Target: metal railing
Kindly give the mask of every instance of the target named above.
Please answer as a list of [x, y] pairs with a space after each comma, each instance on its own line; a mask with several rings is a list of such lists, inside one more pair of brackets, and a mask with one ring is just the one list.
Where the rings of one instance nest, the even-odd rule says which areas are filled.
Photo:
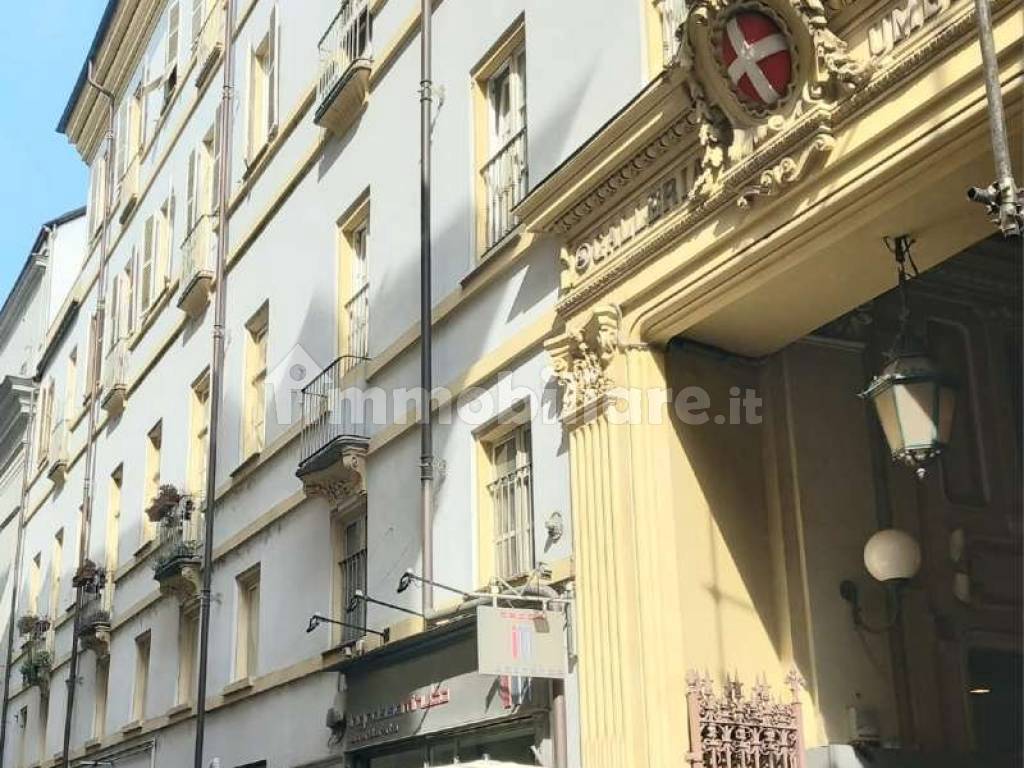
[[[357, 591], [366, 592], [366, 575], [367, 553], [365, 548], [344, 559], [339, 564], [341, 569], [343, 606], [346, 610], [344, 621], [355, 626], [345, 626], [341, 628], [342, 642], [351, 642], [358, 639], [363, 635], [363, 631], [357, 627], [366, 627], [366, 600], [353, 600]], [[348, 605], [355, 603], [352, 612], [347, 611]]]
[[206, 274], [213, 275], [213, 258], [216, 241], [213, 225], [213, 216], [203, 214], [198, 220], [186, 237], [182, 245], [182, 285], [187, 288], [196, 277]]
[[530, 571], [534, 565], [532, 490], [531, 464], [527, 464], [513, 470], [488, 485], [492, 501], [494, 520], [495, 574], [502, 578], [514, 578]]
[[667, 65], [672, 61], [679, 47], [680, 41], [677, 35], [680, 26], [686, 18], [687, 13], [686, 0], [658, 0], [656, 4], [661, 21], [663, 48], [663, 64]]
[[349, 358], [348, 368], [352, 367], [368, 354], [369, 288], [369, 284], [363, 284], [345, 304], [344, 309], [347, 319], [347, 351]]
[[102, 390], [104, 397], [109, 396], [112, 391], [119, 388], [126, 388], [128, 380], [129, 352], [128, 338], [121, 338], [115, 342], [109, 351], [103, 367]]
[[193, 35], [193, 52], [198, 65], [198, 80], [202, 79], [209, 64], [220, 50], [223, 43], [223, 27], [225, 19], [225, 10], [223, 0], [214, 0], [197, 34]]
[[526, 147], [526, 128], [524, 127], [511, 137], [494, 155], [481, 170], [486, 190], [486, 235], [485, 250], [492, 247], [517, 225], [517, 218], [512, 214], [513, 209], [525, 196], [528, 189], [528, 181]]
[[322, 104], [326, 98], [330, 97], [338, 83], [343, 79], [349, 68], [356, 60], [372, 61], [372, 22], [369, 6], [369, 0], [345, 0], [319, 43], [320, 65], [318, 84], [318, 103]]
[[183, 496], [175, 511], [165, 517], [160, 521], [153, 550], [157, 559], [158, 566], [179, 558], [200, 557], [204, 530], [202, 497], [195, 495]]
[[346, 372], [355, 364], [366, 359], [357, 356], [343, 355], [335, 360], [302, 389], [302, 420], [300, 456], [300, 465], [340, 438], [367, 439], [367, 434], [361, 392], [343, 390], [341, 383]]

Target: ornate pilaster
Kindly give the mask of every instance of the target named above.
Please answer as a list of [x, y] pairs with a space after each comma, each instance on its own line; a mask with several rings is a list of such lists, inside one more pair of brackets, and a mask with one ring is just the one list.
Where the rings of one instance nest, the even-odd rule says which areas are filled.
[[661, 354], [643, 345], [624, 345], [620, 337], [620, 311], [608, 305], [596, 308], [582, 325], [547, 344], [562, 391], [562, 420], [568, 434], [579, 620], [579, 663], [583, 765], [613, 768], [676, 764], [685, 748], [685, 733], [665, 715], [675, 707], [685, 682], [681, 647], [679, 583], [672, 544], [674, 532], [668, 435], [671, 429], [663, 395], [665, 388]]

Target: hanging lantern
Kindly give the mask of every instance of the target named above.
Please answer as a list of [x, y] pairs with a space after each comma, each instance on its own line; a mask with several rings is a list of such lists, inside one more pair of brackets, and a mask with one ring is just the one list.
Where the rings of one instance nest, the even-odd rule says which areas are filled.
[[889, 354], [890, 361], [860, 396], [873, 403], [893, 459], [915, 469], [919, 478], [923, 478], [926, 466], [941, 454], [950, 439], [956, 396], [956, 388], [909, 333], [909, 310], [907, 302], [907, 278], [905, 265], [909, 258], [910, 239], [904, 235], [895, 239], [894, 249], [899, 273], [899, 287], [902, 304], [900, 329], [893, 347]]

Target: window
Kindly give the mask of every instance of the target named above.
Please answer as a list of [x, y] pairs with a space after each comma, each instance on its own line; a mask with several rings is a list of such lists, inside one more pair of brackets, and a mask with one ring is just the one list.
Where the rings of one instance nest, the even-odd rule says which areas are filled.
[[243, 438], [242, 453], [244, 459], [263, 450], [265, 439], [265, 417], [266, 413], [265, 390], [267, 366], [268, 307], [264, 305], [246, 324], [247, 332], [245, 358], [245, 383]]
[[195, 497], [202, 498], [206, 491], [208, 460], [208, 440], [210, 413], [210, 381], [209, 372], [205, 371], [192, 385], [190, 413], [189, 480], [189, 490]]
[[115, 275], [112, 282], [109, 307], [107, 315], [109, 332], [108, 341], [108, 356], [119, 342], [128, 338], [132, 332], [134, 312], [134, 273], [135, 249], [133, 249], [132, 256], [121, 272]]
[[[334, 536], [334, 552], [337, 563], [337, 569], [333, 592], [335, 596], [333, 615], [352, 625], [365, 626], [366, 620], [366, 602], [359, 601], [358, 605], [352, 613], [347, 612], [347, 608], [356, 590], [366, 591], [367, 544], [365, 508], [354, 517], [336, 518], [331, 525]], [[352, 642], [362, 636], [363, 632], [353, 627], [338, 627], [334, 639], [336, 643]]]
[[166, 200], [158, 212], [147, 218], [144, 224], [142, 257], [139, 280], [139, 301], [141, 314], [147, 313], [161, 295], [166, 284], [167, 266], [169, 251], [168, 244], [169, 228], [170, 200]]
[[[513, 579], [529, 573], [534, 567], [531, 434], [529, 423], [520, 423], [510, 427], [506, 425], [495, 430], [482, 443], [482, 466], [485, 472], [484, 481], [486, 485], [481, 505], [480, 533], [481, 537], [481, 582], [493, 576], [505, 579]], [[529, 412], [523, 410], [521, 418]]]
[[[162, 440], [162, 421], [158, 421], [147, 435], [144, 486], [144, 504], [147, 508], [158, 493], [161, 475], [160, 471]], [[155, 526], [144, 513], [142, 519], [142, 544], [152, 540], [155, 533]]]
[[478, 199], [482, 202], [478, 216], [478, 240], [481, 250], [485, 252], [494, 246], [518, 224], [511, 211], [524, 197], [528, 188], [526, 133], [526, 65], [524, 28], [521, 21], [475, 70], [477, 131], [476, 148], [479, 165]]
[[67, 418], [72, 418], [77, 410], [77, 400], [78, 354], [77, 347], [74, 347], [69, 355], [66, 371], [65, 390], [65, 403], [64, 412]]
[[278, 115], [278, 65], [280, 54], [279, 17], [278, 10], [275, 5], [271, 10], [269, 27], [264, 37], [250, 49], [250, 55], [248, 99], [248, 144], [247, 161], [251, 163], [269, 141], [273, 139], [277, 129]]
[[131, 196], [137, 191], [131, 186], [133, 180], [128, 176], [138, 168], [132, 164], [137, 158], [141, 144], [143, 92], [143, 84], [140, 82], [130, 96], [123, 101], [116, 115], [115, 140], [115, 199], [120, 200], [121, 193], [127, 185]]
[[100, 231], [104, 216], [106, 191], [107, 157], [103, 155], [96, 158], [93, 164], [90, 181], [89, 204], [89, 236], [96, 236]]
[[256, 676], [258, 668], [260, 597], [260, 567], [257, 566], [237, 577], [238, 609], [235, 662], [235, 675], [238, 680]]
[[49, 453], [49, 443], [54, 422], [54, 381], [51, 376], [40, 389], [40, 393], [38, 405], [38, 424], [36, 452], [38, 459], [38, 464], [42, 465], [47, 461]]
[[177, 704], [189, 704], [193, 702], [196, 676], [196, 656], [199, 627], [199, 611], [196, 605], [181, 608], [179, 615], [178, 649], [179, 659], [177, 690]]
[[165, 83], [165, 108], [176, 87], [177, 71], [180, 43], [180, 4], [178, 0], [173, 0], [168, 9], [168, 15], [164, 73]]
[[132, 700], [132, 721], [138, 721], [144, 720], [149, 677], [151, 642], [151, 636], [149, 630], [136, 638], [136, 662], [133, 695]]
[[356, 357], [367, 357], [369, 352], [369, 282], [368, 259], [369, 227], [369, 201], [364, 200], [341, 228], [342, 239], [341, 245], [342, 255], [340, 268], [342, 305], [340, 309], [341, 328], [339, 337], [341, 345], [340, 354]]
[[[107, 572], [110, 576], [115, 573], [118, 565], [119, 537], [123, 480], [123, 465], [118, 465], [111, 475], [109, 484], [105, 552], [105, 567]], [[112, 601], [112, 580], [108, 580], [105, 609], [110, 610]]]
[[93, 739], [100, 739], [104, 736], [106, 719], [109, 681], [109, 657], [97, 657], [95, 664], [95, 683], [92, 734]]
[[37, 553], [32, 560], [30, 564], [29, 577], [28, 612], [34, 615], [38, 615], [39, 611], [39, 599], [42, 587], [42, 578], [41, 553]]
[[52, 547], [49, 613], [53, 624], [60, 616], [61, 612], [59, 604], [60, 598], [62, 577], [64, 537], [64, 532], [62, 527], [55, 534]]

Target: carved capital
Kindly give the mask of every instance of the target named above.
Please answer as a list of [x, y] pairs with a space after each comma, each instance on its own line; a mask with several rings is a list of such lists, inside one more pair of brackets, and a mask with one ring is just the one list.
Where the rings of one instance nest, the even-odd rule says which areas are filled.
[[546, 348], [553, 361], [553, 373], [561, 388], [562, 400], [562, 419], [568, 419], [581, 410], [598, 402], [614, 385], [607, 372], [609, 365], [621, 348], [619, 337], [620, 312], [617, 306], [605, 305], [595, 309], [584, 325], [548, 342]]

